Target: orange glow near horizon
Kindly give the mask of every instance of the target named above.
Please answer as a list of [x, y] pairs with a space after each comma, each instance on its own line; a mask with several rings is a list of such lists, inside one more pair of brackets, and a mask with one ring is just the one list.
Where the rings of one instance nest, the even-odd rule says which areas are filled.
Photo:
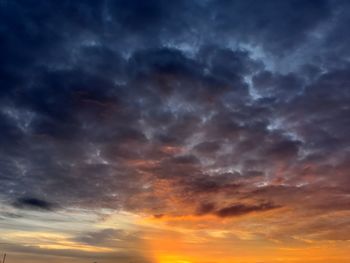
[[[156, 230], [150, 231], [147, 241], [148, 247], [151, 251], [156, 263], [228, 263], [246, 263], [267, 262], [280, 263], [284, 262], [293, 263], [303, 263], [307, 262], [322, 263], [327, 263], [331, 262], [344, 263], [348, 263], [348, 252], [350, 249], [350, 241], [328, 241], [316, 240], [299, 242], [295, 239], [296, 245], [289, 241], [270, 240], [255, 236], [240, 227], [240, 223], [245, 222], [254, 221], [258, 218], [242, 218], [240, 222], [232, 223], [237, 225], [235, 230], [230, 220], [216, 220], [217, 225], [217, 229], [201, 229], [200, 225], [200, 221], [215, 220], [213, 217], [206, 217], [201, 219], [194, 217], [189, 217], [169, 218], [165, 217], [159, 219], [147, 218], [143, 220], [142, 225], [156, 226]], [[175, 226], [171, 224], [174, 219], [177, 223]], [[219, 224], [226, 224], [227, 229], [221, 229], [225, 228]]]
[[[112, 243], [96, 246], [92, 243], [85, 243], [77, 239], [73, 239], [71, 234], [61, 234], [57, 231], [38, 232], [30, 231], [24, 232], [8, 230], [2, 235], [2, 239], [34, 246], [43, 251], [49, 251], [54, 255], [62, 253], [85, 253], [89, 257], [99, 254], [113, 254], [128, 248], [146, 255], [150, 263], [255, 263], [259, 262], [266, 263], [306, 263], [327, 263], [331, 262], [342, 263], [348, 263], [348, 251], [350, 251], [350, 242], [346, 240], [329, 241], [308, 237], [303, 233], [293, 234], [292, 238], [284, 240], [285, 236], [276, 237], [274, 231], [286, 232], [291, 231], [286, 225], [284, 229], [271, 226], [280, 216], [279, 211], [264, 214], [251, 214], [233, 219], [225, 219], [212, 216], [164, 216], [156, 218], [145, 215], [126, 213], [112, 214], [102, 222], [94, 226], [92, 233], [118, 226], [124, 229], [121, 233], [127, 236], [135, 231], [142, 234], [142, 242], [136, 242], [128, 238], [120, 244], [116, 243], [118, 239], [111, 239]], [[16, 252], [11, 262], [20, 263], [16, 258], [24, 252]], [[112, 263], [116, 260], [106, 258], [103, 262]], [[85, 214], [75, 214], [79, 218], [84, 218]], [[76, 263], [83, 263], [82, 259]], [[96, 238], [100, 238], [97, 234]]]

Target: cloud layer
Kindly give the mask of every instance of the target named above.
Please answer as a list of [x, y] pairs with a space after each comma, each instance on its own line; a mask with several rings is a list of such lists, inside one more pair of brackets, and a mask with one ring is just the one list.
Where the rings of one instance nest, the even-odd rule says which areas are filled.
[[[282, 209], [293, 218], [304, 218], [306, 226], [297, 224], [287, 229], [280, 219], [274, 221], [283, 229], [272, 234], [276, 238], [299, 233], [308, 227], [310, 239], [346, 240], [350, 238], [349, 221], [345, 218], [349, 210], [350, 82], [350, 41], [346, 26], [350, 18], [348, 1], [213, 1], [158, 1], [119, 0], [111, 1], [1, 1], [0, 6], [0, 132], [0, 199], [18, 209], [33, 209], [47, 212], [75, 208], [97, 210], [102, 208], [151, 215], [157, 218], [187, 216], [201, 217], [211, 215], [221, 218], [243, 217], [254, 214], [275, 214]], [[108, 240], [113, 231], [77, 237], [82, 243], [97, 238]], [[338, 215], [337, 219], [315, 227], [314, 215]], [[337, 222], [347, 230], [339, 233], [336, 227]]]

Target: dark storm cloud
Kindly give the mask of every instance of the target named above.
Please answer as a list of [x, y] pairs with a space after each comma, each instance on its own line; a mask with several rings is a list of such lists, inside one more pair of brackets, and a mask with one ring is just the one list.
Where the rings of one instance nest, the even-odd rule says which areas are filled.
[[48, 202], [47, 201], [31, 197], [23, 197], [25, 198], [21, 198], [17, 199], [13, 205], [14, 206], [18, 208], [25, 209], [30, 209], [48, 211], [52, 211], [57, 206], [52, 203]]
[[239, 216], [250, 213], [255, 212], [261, 212], [268, 211], [274, 209], [281, 207], [280, 206], [270, 203], [260, 203], [262, 204], [255, 205], [235, 204], [231, 206], [225, 207], [215, 212], [216, 215], [220, 217], [230, 217]]
[[[0, 192], [1, 199], [27, 207], [49, 209], [44, 200], [53, 200], [64, 207], [100, 208], [104, 207], [169, 215], [177, 211], [192, 214], [216, 213], [220, 218], [270, 210], [277, 204], [287, 207], [302, 200], [303, 190], [314, 194], [328, 184], [331, 199], [349, 192], [346, 159], [349, 152], [350, 63], [345, 26], [350, 16], [346, 1], [213, 1], [121, 1], [2, 1], [0, 11]], [[211, 198], [243, 203], [218, 209]], [[250, 205], [255, 194], [268, 203]], [[308, 207], [320, 207], [317, 201], [304, 203]], [[35, 200], [18, 200], [23, 196], [37, 196]], [[323, 210], [339, 209], [330, 202]], [[186, 206], [188, 210], [177, 209], [174, 203]], [[286, 196], [294, 192], [299, 193], [289, 200]], [[317, 198], [324, 199], [324, 195], [318, 193]]]

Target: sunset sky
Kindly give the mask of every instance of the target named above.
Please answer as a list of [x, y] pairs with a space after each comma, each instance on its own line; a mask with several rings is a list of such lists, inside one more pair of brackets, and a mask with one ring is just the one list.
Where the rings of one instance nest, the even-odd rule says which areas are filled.
[[343, 0], [89, 0], [0, 0], [0, 261], [3, 253], [7, 253], [6, 263], [327, 263], [350, 263], [350, 1]]

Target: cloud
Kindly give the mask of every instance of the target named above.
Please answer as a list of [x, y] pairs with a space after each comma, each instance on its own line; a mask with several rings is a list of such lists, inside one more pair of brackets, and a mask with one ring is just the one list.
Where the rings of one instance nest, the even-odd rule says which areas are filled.
[[18, 208], [25, 209], [29, 209], [47, 211], [52, 211], [57, 206], [52, 203], [48, 202], [44, 200], [31, 197], [26, 197], [22, 198], [18, 198], [13, 205], [14, 206]]
[[[74, 240], [75, 241], [91, 245], [98, 246], [118, 246], [119, 243], [122, 247], [126, 247], [128, 242], [129, 243], [134, 243], [139, 242], [139, 239], [137, 235], [130, 233], [126, 232], [125, 230], [119, 229], [114, 229], [108, 228], [95, 232], [85, 233], [84, 235], [76, 237]], [[136, 244], [133, 245], [136, 246]]]
[[[321, 210], [325, 213], [338, 211], [348, 190], [349, 108], [349, 85], [348, 40], [344, 26], [350, 17], [346, 3], [335, 1], [177, 1], [132, 1], [66, 1], [54, 2], [40, 1], [34, 6], [26, 1], [4, 1], [0, 3], [1, 40], [0, 95], [0, 199], [14, 204], [16, 208], [49, 211], [57, 207], [43, 197], [47, 197], [64, 208], [76, 207], [94, 210], [102, 208], [154, 215], [188, 215], [212, 213], [220, 217], [232, 217], [275, 209], [277, 205], [309, 211]], [[266, 202], [253, 205], [254, 194]], [[303, 196], [314, 195], [314, 199], [303, 202]], [[232, 205], [219, 207], [223, 200]], [[324, 206], [319, 206], [326, 199], [330, 201]], [[327, 188], [328, 198], [322, 193]]]
[[235, 204], [234, 205], [222, 208], [215, 212], [216, 215], [220, 217], [231, 217], [244, 215], [253, 212], [262, 212], [272, 210], [280, 207], [280, 206], [270, 203], [260, 203], [262, 204], [255, 205]]

